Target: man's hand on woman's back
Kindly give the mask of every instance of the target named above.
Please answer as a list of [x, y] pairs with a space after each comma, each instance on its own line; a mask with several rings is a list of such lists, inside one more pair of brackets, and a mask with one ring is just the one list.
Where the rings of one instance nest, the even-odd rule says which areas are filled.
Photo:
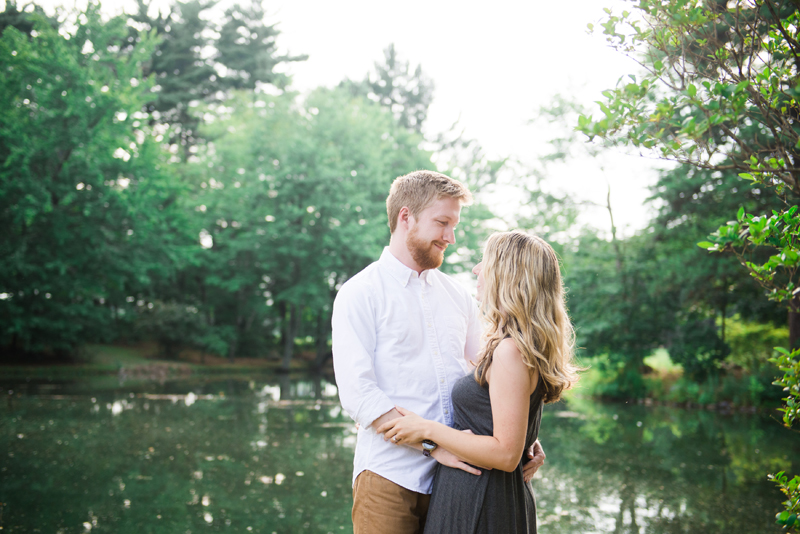
[[527, 483], [531, 481], [538, 470], [545, 462], [546, 456], [538, 439], [526, 453], [530, 459], [524, 466], [523, 471], [523, 477], [525, 482]]

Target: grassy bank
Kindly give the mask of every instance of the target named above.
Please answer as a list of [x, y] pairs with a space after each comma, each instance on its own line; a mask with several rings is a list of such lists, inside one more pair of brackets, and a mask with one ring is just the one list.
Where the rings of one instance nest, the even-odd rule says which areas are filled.
[[[582, 375], [577, 387], [570, 395], [586, 398], [599, 398], [717, 409], [762, 408], [773, 408], [780, 405], [783, 392], [772, 383], [778, 374], [778, 369], [768, 366], [758, 373], [746, 373], [740, 369], [723, 369], [699, 382], [693, 381], [684, 375], [682, 367], [672, 362], [666, 350], [660, 349], [644, 360], [646, 366], [626, 375], [624, 369], [615, 367], [602, 357], [581, 362], [587, 369]], [[238, 358], [234, 360], [192, 351], [183, 351], [171, 359], [161, 358], [155, 344], [124, 345], [98, 345], [86, 345], [72, 361], [40, 361], [35, 363], [19, 362], [0, 366], [0, 373], [4, 379], [21, 380], [78, 380], [82, 378], [104, 376], [125, 381], [152, 381], [223, 374], [233, 376], [281, 372], [279, 358]], [[308, 372], [312, 366], [314, 354], [301, 351], [292, 361], [290, 373]], [[323, 373], [332, 375], [332, 363], [329, 359]]]
[[771, 408], [779, 406], [784, 392], [772, 383], [779, 374], [777, 368], [765, 364], [758, 372], [748, 372], [741, 368], [722, 368], [699, 381], [695, 381], [684, 375], [683, 368], [671, 361], [666, 350], [660, 349], [644, 359], [645, 367], [630, 373], [620, 366], [616, 367], [603, 357], [594, 358], [581, 362], [587, 369], [583, 374], [574, 394], [583, 397], [604, 398], [620, 400], [635, 400], [647, 403], [660, 403], [674, 405], [723, 409], [742, 408]]
[[[278, 359], [256, 358], [244, 358], [228, 359], [192, 351], [183, 351], [170, 360], [159, 356], [156, 346], [152, 344], [142, 344], [130, 346], [94, 344], [84, 346], [74, 358], [69, 361], [40, 360], [33, 362], [18, 361], [0, 366], [0, 374], [6, 379], [30, 379], [53, 380], [115, 375], [124, 380], [158, 380], [188, 376], [212, 374], [247, 374], [263, 372], [281, 372], [281, 364]], [[290, 372], [304, 372], [309, 370], [313, 355], [300, 352], [291, 363]], [[330, 371], [331, 362], [322, 371]]]

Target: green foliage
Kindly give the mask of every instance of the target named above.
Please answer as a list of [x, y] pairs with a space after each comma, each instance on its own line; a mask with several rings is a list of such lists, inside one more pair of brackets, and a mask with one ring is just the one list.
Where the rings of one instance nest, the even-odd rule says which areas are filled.
[[494, 160], [487, 157], [478, 141], [467, 137], [453, 125], [449, 131], [439, 134], [430, 144], [434, 149], [436, 164], [438, 170], [466, 184], [475, 197], [475, 203], [462, 211], [462, 221], [455, 230], [456, 245], [448, 248], [442, 270], [451, 273], [471, 273], [472, 268], [481, 261], [481, 253], [482, 247], [492, 230], [490, 224], [498, 217], [487, 204], [482, 202], [483, 193], [489, 192], [498, 183], [500, 175], [505, 171], [509, 171], [506, 159]]
[[648, 378], [648, 396], [655, 399], [669, 402], [684, 403], [691, 403], [696, 405], [719, 404], [737, 407], [747, 406], [760, 407], [773, 407], [776, 400], [774, 390], [770, 386], [773, 376], [770, 372], [739, 374], [732, 373], [717, 375], [711, 375], [701, 382], [685, 377], [680, 377], [673, 381], [656, 377]]
[[590, 136], [612, 136], [638, 147], [655, 149], [664, 157], [708, 168], [717, 167], [721, 156], [738, 172], [762, 176], [766, 172], [793, 188], [795, 183], [791, 169], [794, 149], [800, 136], [793, 127], [795, 99], [793, 84], [796, 49], [789, 31], [798, 21], [798, 14], [791, 4], [776, 5], [772, 0], [737, 1], [726, 4], [714, 2], [670, 2], [662, 0], [640, 0], [635, 2], [636, 14], [610, 15], [602, 27], [609, 43], [619, 50], [633, 55], [645, 71], [643, 75], [622, 77], [616, 88], [603, 92], [605, 100], [599, 103], [603, 115], [598, 120], [584, 115], [578, 127]]
[[129, 41], [134, 42], [153, 32], [161, 38], [145, 70], [146, 75], [153, 74], [157, 83], [147, 108], [155, 120], [175, 126], [172, 140], [184, 149], [184, 158], [188, 156], [188, 148], [200, 141], [198, 129], [203, 122], [197, 104], [203, 102], [218, 102], [226, 99], [231, 89], [255, 89], [266, 83], [283, 89], [289, 82], [287, 75], [276, 72], [275, 67], [282, 63], [306, 60], [307, 56], [278, 55], [276, 38], [279, 33], [275, 26], [264, 23], [265, 13], [259, 1], [235, 3], [225, 11], [221, 20], [211, 16], [208, 11], [217, 3], [201, 0], [175, 1], [170, 6], [168, 13], [157, 12], [156, 16], [150, 15], [151, 5], [144, 0], [138, 0], [138, 12], [134, 14]]
[[[12, 27], [29, 36], [34, 30], [35, 21], [49, 20], [43, 9], [39, 6], [29, 4], [25, 6], [21, 12], [18, 8], [17, 4], [14, 0], [10, 0], [6, 2], [5, 10], [0, 15], [0, 34], [1, 36], [7, 27]], [[50, 19], [50, 23], [55, 26], [58, 22]], [[35, 17], [31, 17], [31, 12], [36, 13]]]
[[789, 531], [798, 531], [798, 514], [800, 514], [800, 476], [795, 476], [790, 481], [783, 471], [768, 476], [769, 480], [773, 481], [786, 496], [788, 499], [784, 503], [785, 510], [776, 515], [776, 522], [781, 525]]
[[[769, 298], [777, 302], [790, 302], [800, 290], [795, 287], [795, 278], [800, 260], [800, 249], [797, 243], [797, 237], [800, 226], [800, 216], [796, 205], [787, 210], [775, 211], [770, 215], [750, 215], [742, 207], [737, 214], [737, 220], [728, 222], [709, 237], [713, 241], [697, 243], [699, 246], [713, 252], [728, 251], [735, 253], [754, 279], [767, 289]], [[774, 252], [764, 261], [751, 261], [746, 257], [749, 247], [770, 247]]]
[[713, 316], [698, 306], [689, 307], [690, 295], [685, 292], [686, 269], [672, 269], [670, 251], [661, 241], [654, 241], [649, 233], [633, 236], [621, 242], [609, 242], [592, 232], [586, 232], [562, 250], [565, 284], [569, 289], [568, 300], [571, 315], [577, 327], [578, 346], [584, 348], [587, 358], [605, 354], [612, 365], [611, 369], [627, 386], [619, 385], [618, 395], [625, 398], [642, 396], [641, 378], [635, 379], [644, 369], [643, 359], [659, 347], [667, 347], [673, 360], [678, 363], [694, 378], [700, 380], [716, 369], [716, 363], [725, 356], [726, 350], [715, 328]]
[[[736, 258], [726, 255], [710, 255], [693, 246], [697, 241], [708, 239], [708, 231], [726, 223], [736, 211], [743, 206], [750, 211], [768, 211], [781, 208], [781, 200], [770, 191], [745, 182], [727, 169], [712, 170], [683, 165], [660, 174], [652, 192], [661, 203], [656, 219], [652, 223], [653, 239], [665, 250], [665, 271], [670, 273], [675, 283], [681, 285], [688, 305], [717, 311], [717, 316], [737, 314], [748, 320], [780, 322], [785, 320], [785, 314], [764, 299], [758, 287], [740, 266]], [[766, 251], [755, 251], [751, 258], [766, 259]]]
[[661, 348], [656, 350], [649, 356], [643, 359], [645, 364], [656, 372], [667, 374], [679, 374], [683, 372], [683, 368], [678, 364], [674, 363], [665, 349]]
[[[800, 417], [800, 349], [792, 352], [776, 346], [778, 355], [772, 360], [785, 375], [774, 382], [777, 386], [782, 386], [787, 395], [784, 399], [785, 405], [782, 409], [784, 425], [790, 428]], [[782, 471], [773, 475], [769, 475], [769, 479], [775, 482], [788, 499], [784, 504], [785, 510], [776, 515], [776, 521], [787, 529], [797, 531], [798, 527], [797, 517], [800, 512], [800, 476], [795, 476], [790, 480]]]
[[[798, 192], [793, 169], [799, 137], [795, 122], [794, 68], [797, 52], [786, 29], [796, 24], [800, 14], [790, 6], [777, 7], [771, 0], [739, 1], [724, 9], [713, 3], [658, 2], [642, 0], [636, 4], [648, 27], [631, 15], [610, 16], [603, 26], [609, 41], [624, 52], [639, 51], [637, 58], [647, 73], [642, 77], [631, 77], [615, 89], [604, 92], [606, 101], [599, 103], [605, 117], [598, 120], [583, 116], [578, 127], [590, 137], [599, 136], [659, 150], [663, 157], [702, 168], [735, 173], [762, 189], [773, 187], [779, 196]], [[751, 215], [741, 208], [736, 221], [720, 226], [711, 241], [700, 241], [700, 246], [714, 251], [733, 250], [759, 282], [769, 289], [771, 298], [780, 302], [791, 299], [798, 255], [793, 236], [797, 234], [796, 208], [779, 208], [762, 215]], [[769, 246], [778, 250], [765, 262], [754, 262], [747, 258], [748, 246]], [[776, 282], [775, 275], [779, 270], [786, 279]]]
[[142, 77], [142, 65], [148, 60], [157, 42], [148, 36], [131, 46], [125, 46], [128, 33], [125, 18], [101, 19], [98, 6], [91, 3], [83, 13], [72, 15], [75, 20], [71, 30], [53, 28], [50, 21], [34, 13], [27, 16], [34, 28], [30, 36], [8, 26], [0, 38], [0, 156], [0, 222], [6, 232], [0, 246], [0, 342], [14, 352], [45, 352], [68, 353], [79, 343], [112, 337], [123, 323], [134, 295], [171, 274], [182, 239], [175, 229], [181, 217], [175, 206], [177, 191], [155, 134], [147, 125], [147, 116], [139, 112], [147, 98], [146, 91], [151, 82]]
[[170, 359], [176, 358], [181, 348], [196, 344], [203, 331], [202, 317], [198, 313], [197, 308], [173, 303], [158, 302], [153, 303], [153, 307], [141, 312], [136, 325], [145, 336], [158, 342], [161, 352], [160, 356]]
[[[659, 349], [643, 360], [652, 370], [626, 369], [623, 361], [612, 361], [607, 354], [585, 359], [581, 363], [589, 368], [582, 376], [577, 391], [583, 397], [602, 397], [622, 399], [645, 398], [660, 402], [694, 405], [718, 405], [722, 407], [771, 407], [780, 399], [771, 384], [774, 379], [774, 373], [771, 367], [759, 371], [743, 372], [711, 373], [701, 380], [684, 373], [682, 367], [674, 364], [663, 349]], [[654, 358], [663, 361], [654, 364]]]
[[800, 349], [790, 352], [785, 349], [780, 347], [776, 347], [777, 356], [771, 360], [784, 373], [783, 377], [776, 380], [775, 384], [782, 387], [787, 396], [784, 400], [786, 404], [781, 410], [784, 414], [783, 419], [785, 426], [790, 427], [800, 419], [800, 376]]
[[424, 74], [420, 64], [413, 69], [409, 63], [398, 56], [393, 43], [384, 50], [384, 61], [375, 63], [373, 71], [361, 82], [346, 80], [339, 84], [355, 95], [364, 96], [391, 110], [402, 127], [421, 133], [428, 110], [433, 98], [433, 81]]
[[[432, 96], [432, 81], [387, 49], [386, 58], [362, 84], [345, 83], [335, 90], [320, 89], [302, 97], [284, 91], [290, 80], [276, 66], [305, 58], [278, 53], [275, 26], [264, 23], [265, 13], [259, 2], [231, 5], [220, 18], [208, 17], [214, 2], [188, 0], [158, 11], [142, 0], [135, 15], [101, 19], [99, 4], [48, 20], [35, 5], [20, 11], [10, 2], [0, 17], [0, 67], [3, 71], [0, 122], [0, 219], [8, 236], [0, 244], [0, 345], [15, 353], [74, 355], [79, 344], [146, 337], [158, 342], [163, 354], [174, 355], [184, 346], [221, 354], [270, 355], [281, 344], [287, 370], [298, 338], [316, 347], [318, 366], [327, 358], [331, 304], [340, 284], [377, 257], [388, 240], [384, 202], [392, 179], [415, 169], [431, 167], [431, 153], [420, 149], [422, 128]], [[450, 143], [434, 143], [474, 189], [493, 182], [503, 162], [488, 161], [476, 142], [458, 137]], [[475, 205], [459, 231], [459, 247], [448, 255], [447, 269], [459, 271], [472, 268], [485, 221], [494, 217], [485, 206]], [[264, 84], [278, 87], [280, 96], [265, 96]]]
[[627, 362], [612, 358], [608, 355], [603, 354], [581, 359], [581, 364], [588, 369], [582, 373], [577, 391], [582, 395], [590, 397], [596, 397], [625, 400], [633, 398], [643, 398], [647, 390], [646, 380], [638, 370], [624, 364]]
[[[318, 314], [328, 314], [338, 286], [377, 257], [388, 239], [384, 199], [394, 177], [429, 164], [430, 155], [416, 148], [421, 138], [398, 125], [391, 113], [380, 106], [341, 89], [319, 89], [298, 105], [294, 95], [252, 98], [244, 93], [220, 108], [209, 108], [218, 118], [206, 129], [215, 142], [197, 153], [196, 161], [190, 168], [190, 179], [198, 184], [193, 206], [201, 225], [196, 231], [206, 231], [214, 244], [204, 252], [196, 273], [201, 279], [206, 306], [216, 318], [215, 324], [227, 324], [236, 329], [239, 346], [245, 351], [259, 350], [255, 340], [269, 337], [269, 330], [279, 328], [285, 343], [287, 366], [298, 327], [315, 321]], [[323, 330], [313, 334], [327, 338], [329, 317], [323, 318]], [[305, 309], [314, 310], [309, 321], [302, 321]]]
[[[339, 88], [347, 91], [355, 97], [362, 97], [378, 103], [392, 113], [401, 127], [421, 134], [429, 106], [433, 98], [434, 84], [418, 64], [414, 69], [409, 63], [401, 58], [392, 44], [384, 50], [383, 62], [376, 62], [373, 68], [361, 82], [346, 79], [339, 84]], [[434, 153], [437, 170], [464, 182], [475, 195], [496, 184], [499, 174], [506, 164], [506, 160], [492, 160], [486, 157], [480, 144], [474, 139], [466, 138], [455, 123], [449, 130], [427, 140], [427, 144]], [[446, 272], [470, 272], [473, 266], [480, 261], [480, 246], [488, 236], [489, 230], [486, 223], [497, 216], [478, 198], [475, 204], [463, 211], [464, 224], [459, 225], [455, 234], [457, 247], [449, 247], [442, 269]], [[430, 162], [425, 162], [424, 167], [430, 167]]]
[[[590, 137], [597, 136], [658, 152], [662, 157], [706, 169], [735, 173], [760, 189], [772, 189], [784, 204], [773, 209], [752, 212], [744, 205], [739, 208], [735, 220], [722, 224], [710, 238], [697, 244], [711, 252], [732, 251], [753, 278], [766, 289], [769, 299], [787, 305], [794, 314], [800, 310], [795, 278], [800, 255], [796, 241], [800, 222], [795, 198], [800, 192], [796, 168], [800, 143], [800, 129], [797, 119], [796, 67], [800, 54], [794, 34], [800, 18], [800, 11], [795, 3], [776, 3], [772, 0], [737, 0], [733, 2], [640, 0], [636, 4], [638, 18], [625, 11], [620, 17], [610, 14], [602, 26], [609, 43], [627, 53], [634, 53], [646, 73], [621, 79], [616, 88], [603, 93], [605, 100], [599, 103], [602, 118], [581, 117], [578, 128]], [[797, 499], [796, 482], [787, 482], [781, 472], [775, 479], [790, 499], [786, 503], [787, 510], [778, 515], [778, 522], [791, 530], [795, 529]], [[792, 383], [794, 354], [783, 348], [778, 361], [786, 375], [778, 383]], [[784, 420], [789, 424], [800, 391], [788, 387]]]
[[[729, 208], [735, 209], [744, 202], [753, 207], [768, 205], [771, 197], [746, 186], [731, 190], [726, 187], [739, 178], [728, 174], [683, 166], [662, 172], [653, 188], [653, 197], [658, 199], [658, 214], [646, 229], [630, 237], [618, 236], [614, 223], [610, 192], [605, 206], [531, 188], [529, 205], [536, 206], [532, 216], [520, 220], [522, 225], [561, 243], [559, 252], [564, 261], [566, 285], [569, 289], [571, 314], [578, 327], [579, 345], [591, 356], [606, 354], [613, 359], [629, 361], [631, 372], [641, 372], [642, 358], [659, 346], [667, 347], [675, 361], [682, 363], [691, 379], [704, 380], [709, 373], [716, 373], [728, 350], [724, 329], [715, 320], [735, 312], [762, 322], [778, 319], [773, 307], [768, 307], [747, 274], [741, 271], [735, 259], [711, 256], [694, 247], [694, 243], [707, 235], [708, 227], [727, 220]], [[550, 107], [540, 110], [538, 119], [547, 119], [549, 129], [556, 132], [550, 153], [545, 155], [540, 168], [534, 169], [534, 177], [547, 176], [551, 165], [575, 157], [578, 150], [593, 158], [602, 156], [602, 147], [590, 145], [584, 149], [579, 146], [573, 134], [561, 127], [562, 123], [574, 121], [584, 109], [578, 104], [559, 97]], [[608, 243], [608, 232], [583, 230], [576, 240], [575, 218], [588, 205], [607, 211], [611, 235]]]
[[[736, 366], [750, 372], [758, 372], [769, 368], [769, 373], [774, 373], [774, 368], [770, 362], [776, 345], [785, 344], [789, 336], [788, 328], [784, 326], [777, 327], [773, 324], [742, 320], [739, 314], [725, 319], [726, 342], [731, 349], [730, 353], [726, 358], [724, 364]], [[717, 318], [717, 327], [721, 326], [721, 320]]]
[[[276, 71], [276, 67], [283, 63], [307, 60], [307, 55], [278, 55], [276, 38], [280, 33], [275, 26], [265, 24], [266, 13], [261, 2], [254, 0], [248, 2], [237, 2], [230, 6], [225, 12], [219, 26], [214, 28], [219, 34], [214, 45], [219, 53], [215, 59], [218, 65], [222, 65], [225, 69], [216, 68], [219, 86], [235, 89], [257, 89], [262, 84], [270, 84], [284, 89], [290, 81], [288, 75]], [[208, 3], [210, 8], [214, 3]]]

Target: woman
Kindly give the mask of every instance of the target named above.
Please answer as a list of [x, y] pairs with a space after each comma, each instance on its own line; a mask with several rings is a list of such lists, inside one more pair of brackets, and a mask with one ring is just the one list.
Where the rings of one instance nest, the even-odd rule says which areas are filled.
[[573, 329], [566, 311], [558, 259], [552, 248], [541, 238], [520, 232], [495, 233], [488, 240], [483, 261], [472, 270], [478, 276], [478, 297], [487, 327], [485, 342], [474, 373], [461, 378], [453, 387], [454, 428], [426, 420], [402, 408], [397, 408], [404, 416], [387, 423], [377, 430], [394, 443], [412, 445], [423, 442], [426, 448], [441, 446], [473, 465], [488, 468], [478, 476], [440, 465], [435, 478], [425, 533], [536, 533], [535, 502], [529, 485], [523, 481], [524, 452], [537, 439], [543, 404], [554, 402], [577, 381], [577, 369], [573, 362]]

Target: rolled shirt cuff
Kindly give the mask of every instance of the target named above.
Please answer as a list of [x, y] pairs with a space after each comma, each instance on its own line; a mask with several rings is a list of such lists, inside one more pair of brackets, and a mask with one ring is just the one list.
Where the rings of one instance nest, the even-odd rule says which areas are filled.
[[390, 400], [384, 393], [378, 390], [372, 394], [365, 397], [362, 401], [360, 410], [356, 420], [363, 428], [367, 428], [371, 426], [374, 421], [391, 410], [395, 408], [395, 403]]

